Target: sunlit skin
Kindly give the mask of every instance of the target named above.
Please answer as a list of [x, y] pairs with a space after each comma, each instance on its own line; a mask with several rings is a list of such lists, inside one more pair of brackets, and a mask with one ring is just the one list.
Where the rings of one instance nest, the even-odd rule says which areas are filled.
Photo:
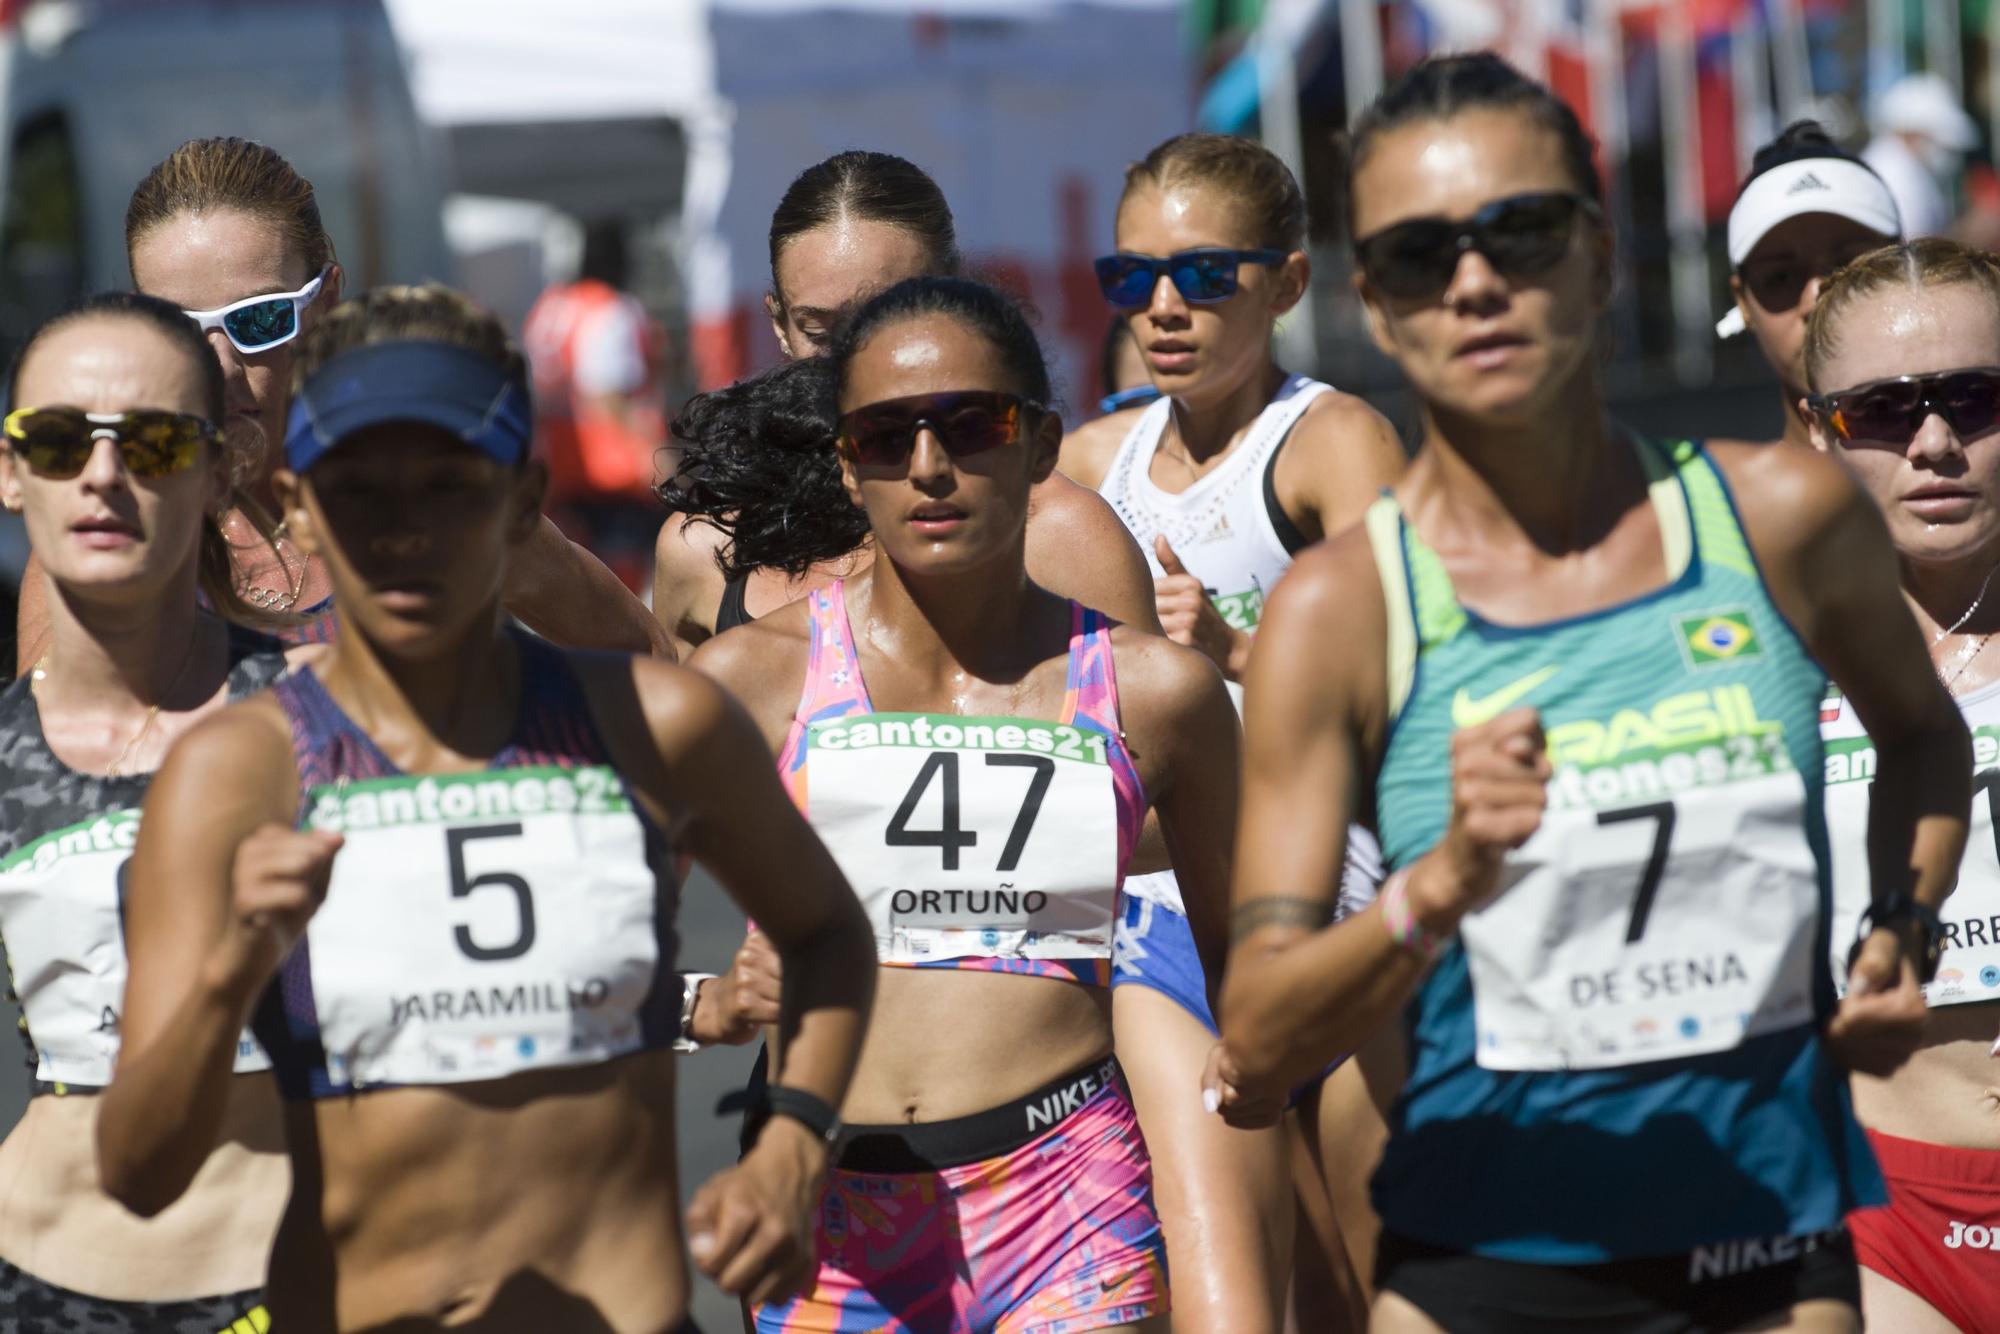
[[[114, 441], [100, 439], [78, 477], [62, 479], [37, 475], [9, 448], [0, 451], [0, 500], [21, 513], [51, 597], [45, 675], [34, 687], [41, 730], [59, 761], [84, 773], [152, 772], [175, 740], [223, 704], [228, 657], [223, 628], [196, 611], [196, 548], [203, 517], [223, 504], [225, 466], [220, 446], [206, 446], [190, 467], [156, 478], [136, 478], [125, 469]], [[104, 1195], [99, 1181], [94, 1138], [100, 1098], [83, 1095], [34, 1097], [0, 1149], [0, 1256], [51, 1284], [114, 1300], [180, 1300], [257, 1288], [290, 1177], [279, 1143], [277, 1101], [268, 1076], [247, 1075], [221, 1080], [228, 1092], [218, 1144], [174, 1212], [141, 1221]], [[15, 406], [69, 406], [106, 414], [145, 408], [206, 415], [204, 383], [184, 348], [135, 317], [96, 317], [68, 324], [39, 340], [20, 369]]]
[[[2000, 654], [1985, 651], [1989, 635], [2000, 629], [2000, 602], [1984, 604], [1954, 633], [1945, 634], [1973, 606], [2000, 559], [2000, 429], [1965, 439], [1940, 416], [1930, 415], [1905, 449], [1845, 442], [1814, 414], [1813, 443], [1842, 457], [1883, 510], [1900, 564], [1904, 591], [1955, 695], [1964, 696], [2000, 680]], [[1933, 1008], [1923, 1048], [1888, 1080], [1858, 1076], [1854, 1082], [1856, 1109], [1865, 1124], [1900, 1138], [1988, 1151], [2000, 1150], [2000, 1097], [1989, 1056], [1997, 1007], [1989, 1002]], [[1973, 285], [1915, 288], [1897, 286], [1857, 297], [1834, 327], [1834, 350], [1822, 369], [1822, 386], [1833, 390], [1889, 376], [2000, 365], [2000, 320], [1992, 297]], [[1950, 1334], [1954, 1326], [1916, 1295], [1871, 1269], [1863, 1268], [1863, 1302], [1872, 1326], [1921, 1334]], [[1966, 855], [1991, 857], [1991, 850], [1974, 846]]]
[[[1064, 600], [1037, 586], [1022, 563], [1029, 489], [1053, 467], [1062, 424], [1053, 414], [1031, 415], [1020, 442], [954, 461], [929, 430], [919, 432], [907, 466], [843, 464], [850, 495], [870, 514], [880, 558], [846, 585], [847, 607], [870, 696], [880, 709], [1053, 718], [1060, 711], [1066, 682], [1069, 611]], [[923, 1122], [966, 1115], [998, 1105], [1110, 1049], [1110, 996], [1066, 981], [974, 971], [889, 968], [882, 970], [877, 1011], [844, 1115], [852, 1122]], [[1219, 945], [1212, 894], [1234, 803], [1225, 796], [1234, 767], [1212, 757], [1233, 754], [1231, 711], [1216, 676], [1198, 658], [1153, 636], [1123, 626], [1112, 632], [1122, 727], [1146, 791], [1159, 806], [1204, 946]], [[954, 319], [933, 314], [880, 327], [856, 354], [841, 400], [843, 409], [921, 393], [980, 388], [1017, 392], [996, 349]], [[715, 675], [749, 706], [774, 751], [782, 747], [798, 695], [810, 630], [804, 607], [789, 607], [703, 646], [692, 664]]]
[[[1541, 274], [1506, 276], [1474, 250], [1461, 255], [1445, 289], [1426, 300], [1395, 299], [1357, 278], [1372, 336], [1417, 389], [1425, 442], [1394, 491], [1409, 526], [1437, 555], [1463, 605], [1499, 625], [1533, 626], [1610, 609], [1659, 589], [1670, 573], [1634, 443], [1603, 414], [1594, 330], [1611, 287], [1611, 243], [1602, 226], [1581, 216], [1565, 257]], [[1227, 1116], [1241, 1078], [1250, 1097], [1268, 1096], [1393, 1026], [1427, 969], [1398, 943], [1379, 904], [1330, 929], [1265, 924], [1267, 909], [1327, 903], [1341, 875], [1340, 821], [1302, 832], [1297, 810], [1366, 811], [1390, 736], [1387, 607], [1367, 534], [1352, 529], [1302, 556], [1266, 606], [1246, 686], [1246, 771], [1233, 900], [1240, 917], [1222, 1002], [1225, 1058], [1215, 1087]], [[1881, 743], [1882, 783], [1899, 795], [1870, 815], [1883, 847], [1907, 848], [1919, 899], [1940, 902], [1964, 846], [1969, 741], [1902, 608], [1880, 519], [1847, 472], [1803, 449], [1717, 445], [1710, 454], [1729, 483], [1771, 600], [1846, 695], [1896, 737]], [[1354, 176], [1357, 236], [1426, 215], [1463, 219], [1488, 202], [1529, 191], [1576, 191], [1556, 135], [1515, 110], [1476, 109], [1396, 127], [1375, 137]], [[1523, 706], [1453, 737], [1451, 815], [1437, 846], [1408, 863], [1407, 902], [1414, 920], [1441, 939], [1501, 888], [1506, 858], [1540, 827], [1551, 770], [1536, 709]], [[1825, 1031], [1830, 1052], [1851, 1070], [1891, 1071], [1919, 1044], [1924, 1019], [1906, 930], [1882, 928], [1863, 943], [1848, 994]], [[1762, 1328], [1851, 1332], [1857, 1313], [1836, 1301], [1808, 1301], [1774, 1313]], [[1369, 1327], [1378, 1334], [1433, 1334], [1439, 1325], [1397, 1291], [1377, 1295]]]
[[[1826, 278], [1848, 262], [1896, 238], [1884, 237], [1851, 220], [1833, 214], [1802, 214], [1780, 223], [1760, 239], [1730, 281], [1731, 292], [1762, 355], [1778, 377], [1785, 410], [1784, 440], [1802, 444], [1808, 440], [1807, 424], [1797, 408], [1806, 384], [1803, 356], [1806, 322]], [[1763, 293], [1778, 301], [1796, 286], [1797, 297], [1788, 307], [1770, 308], [1763, 303]]]

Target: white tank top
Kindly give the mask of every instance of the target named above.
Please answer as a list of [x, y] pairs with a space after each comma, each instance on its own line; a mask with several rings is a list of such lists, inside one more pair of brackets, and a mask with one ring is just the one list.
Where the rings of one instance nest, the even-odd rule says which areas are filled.
[[[1926, 1000], [1933, 1006], [2000, 1000], [2000, 840], [1996, 809], [2000, 804], [2000, 683], [1996, 681], [1956, 700], [1973, 740], [1974, 793], [1969, 831], [1956, 888], [1942, 908], [1947, 944], [1935, 979], [1926, 989]], [[1835, 984], [1845, 990], [1848, 954], [1872, 892], [1866, 847], [1869, 796], [1876, 767], [1876, 751], [1841, 694], [1831, 687], [1821, 712], [1826, 771], [1825, 805], [1831, 854], [1835, 909], [1830, 943]]]
[[[1189, 573], [1202, 581], [1227, 624], [1254, 634], [1267, 595], [1295, 559], [1278, 526], [1293, 527], [1279, 512], [1269, 479], [1280, 448], [1309, 406], [1332, 386], [1294, 374], [1284, 382], [1228, 458], [1182, 493], [1167, 492], [1152, 481], [1149, 468], [1170, 420], [1173, 400], [1162, 396], [1141, 414], [1114, 456], [1099, 490], [1140, 544], [1155, 578], [1165, 576], [1153, 544], [1162, 533]], [[1382, 877], [1379, 846], [1368, 829], [1350, 827], [1349, 850], [1338, 901], [1339, 917], [1368, 906]], [[1128, 877], [1125, 892], [1184, 913], [1184, 902], [1171, 871]], [[1241, 710], [1241, 689], [1230, 681], [1230, 692]]]
[[1154, 537], [1163, 534], [1189, 573], [1202, 581], [1223, 617], [1235, 629], [1254, 631], [1266, 596], [1292, 562], [1294, 554], [1282, 538], [1265, 481], [1281, 445], [1311, 403], [1331, 386], [1296, 374], [1286, 380], [1227, 459], [1183, 492], [1165, 492], [1149, 476], [1151, 462], [1170, 420], [1173, 400], [1163, 397], [1147, 407], [1118, 449], [1099, 489], [1140, 544], [1156, 577], [1164, 575], [1154, 548]]

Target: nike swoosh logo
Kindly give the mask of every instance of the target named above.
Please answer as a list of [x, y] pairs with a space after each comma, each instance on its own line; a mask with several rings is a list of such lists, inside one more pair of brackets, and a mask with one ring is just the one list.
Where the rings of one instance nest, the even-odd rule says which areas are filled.
[[1134, 1269], [1115, 1276], [1107, 1276], [1101, 1280], [1101, 1290], [1106, 1293], [1113, 1292], [1127, 1284], [1138, 1274], [1138, 1270]]
[[1455, 727], [1463, 729], [1479, 726], [1499, 716], [1532, 691], [1545, 683], [1558, 673], [1559, 665], [1551, 664], [1514, 681], [1476, 701], [1464, 687], [1457, 691], [1452, 704], [1452, 720]]

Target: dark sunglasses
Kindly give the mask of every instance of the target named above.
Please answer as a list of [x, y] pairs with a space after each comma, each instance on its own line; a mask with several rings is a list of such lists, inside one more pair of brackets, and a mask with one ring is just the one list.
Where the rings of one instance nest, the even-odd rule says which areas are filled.
[[1170, 278], [1182, 297], [1192, 304], [1210, 304], [1225, 300], [1238, 290], [1238, 267], [1245, 263], [1273, 266], [1283, 264], [1287, 252], [1276, 249], [1199, 248], [1179, 252], [1163, 258], [1122, 252], [1098, 258], [1094, 265], [1102, 293], [1112, 306], [1128, 311], [1149, 306], [1161, 276]]
[[957, 391], [896, 398], [866, 405], [840, 417], [837, 438], [862, 465], [895, 466], [909, 462], [919, 430], [929, 429], [952, 458], [958, 459], [1007, 445], [1017, 439], [1023, 418], [1031, 406], [1018, 395], [996, 391]]
[[1847, 444], [1905, 449], [1930, 415], [1941, 416], [1961, 438], [1977, 437], [2000, 425], [2000, 368], [1982, 367], [1876, 380], [1831, 393], [1811, 396], [1807, 402]]
[[196, 461], [203, 445], [218, 441], [216, 427], [204, 417], [162, 410], [144, 409], [114, 414], [86, 413], [70, 406], [17, 409], [7, 415], [1, 428], [10, 445], [36, 475], [54, 479], [74, 479], [85, 469], [100, 437], [114, 440], [126, 470], [134, 477], [153, 479], [187, 468]]
[[1419, 218], [1390, 226], [1354, 243], [1357, 264], [1373, 285], [1397, 299], [1417, 300], [1435, 297], [1448, 287], [1465, 252], [1477, 251], [1505, 278], [1531, 277], [1550, 270], [1569, 252], [1578, 213], [1600, 216], [1595, 204], [1583, 196], [1565, 192], [1524, 193], [1489, 202], [1462, 221], [1439, 218]]
[[300, 330], [302, 313], [317, 297], [330, 270], [330, 264], [304, 287], [294, 292], [252, 296], [218, 309], [203, 311], [183, 310], [205, 332], [219, 326], [239, 353], [248, 355], [270, 350], [294, 339]]

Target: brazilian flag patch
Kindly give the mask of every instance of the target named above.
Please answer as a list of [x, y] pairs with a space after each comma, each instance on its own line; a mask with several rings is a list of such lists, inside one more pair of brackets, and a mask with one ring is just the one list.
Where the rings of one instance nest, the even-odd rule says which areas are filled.
[[1676, 618], [1677, 636], [1691, 665], [1697, 667], [1738, 660], [1760, 655], [1762, 650], [1747, 609], [1731, 609]]

